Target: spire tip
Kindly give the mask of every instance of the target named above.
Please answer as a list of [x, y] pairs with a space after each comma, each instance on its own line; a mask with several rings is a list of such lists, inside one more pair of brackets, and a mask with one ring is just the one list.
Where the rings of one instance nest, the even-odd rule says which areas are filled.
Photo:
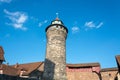
[[56, 13], [56, 20], [59, 20], [59, 13]]

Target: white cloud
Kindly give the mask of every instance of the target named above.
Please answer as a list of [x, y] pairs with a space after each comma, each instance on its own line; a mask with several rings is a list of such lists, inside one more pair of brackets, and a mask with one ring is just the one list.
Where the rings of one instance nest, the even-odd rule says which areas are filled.
[[99, 22], [101, 23], [97, 24], [92, 21], [88, 22], [86, 22], [84, 26], [87, 28], [94, 28], [98, 29], [98, 28], [102, 27], [103, 23], [104, 22]]
[[40, 27], [47, 23], [48, 21], [49, 20], [45, 20], [41, 22], [39, 22], [38, 26]]
[[72, 33], [76, 33], [80, 31], [80, 28], [76, 26], [75, 26], [73, 27], [72, 28]]
[[73, 26], [71, 29], [73, 34], [76, 33], [77, 33], [81, 30], [80, 29], [78, 26], [78, 21], [74, 21]]
[[13, 0], [0, 0], [0, 3], [9, 3]]
[[91, 20], [90, 22], [86, 22], [85, 25], [86, 27], [93, 28], [95, 27], [95, 25]]
[[8, 10], [4, 9], [4, 12], [8, 18], [8, 19], [12, 22], [8, 23], [7, 24], [12, 26], [17, 29], [26, 30], [27, 30], [27, 28], [23, 26], [26, 21], [27, 21], [28, 17], [25, 13], [17, 11], [18, 12], [9, 12]]
[[103, 24], [103, 22], [100, 22], [96, 27], [96, 28], [100, 28]]

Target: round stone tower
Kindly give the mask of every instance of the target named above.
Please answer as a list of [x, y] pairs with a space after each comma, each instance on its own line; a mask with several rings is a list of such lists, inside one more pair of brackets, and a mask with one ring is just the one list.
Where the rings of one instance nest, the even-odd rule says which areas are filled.
[[62, 21], [57, 18], [55, 19], [57, 20], [52, 21], [51, 25], [50, 25], [46, 28], [47, 42], [46, 57], [44, 67], [43, 80], [66, 80], [66, 41], [68, 30], [64, 25]]

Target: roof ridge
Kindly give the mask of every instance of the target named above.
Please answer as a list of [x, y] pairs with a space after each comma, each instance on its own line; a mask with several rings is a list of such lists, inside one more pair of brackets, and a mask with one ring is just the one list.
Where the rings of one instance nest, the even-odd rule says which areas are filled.
[[77, 64], [75, 65], [80, 64], [101, 64], [99, 62], [96, 62], [92, 63], [66, 63], [69, 64], [74, 64], [72, 65]]
[[[40, 62], [35, 62], [25, 63], [19, 64], [18, 62], [18, 65], [22, 65], [33, 64], [38, 63], [42, 63], [44, 61]], [[12, 65], [10, 66], [15, 66], [16, 64]]]

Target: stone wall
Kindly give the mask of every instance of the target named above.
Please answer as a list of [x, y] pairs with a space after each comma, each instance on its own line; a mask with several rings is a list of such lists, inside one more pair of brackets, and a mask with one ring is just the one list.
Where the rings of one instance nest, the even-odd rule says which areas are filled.
[[99, 74], [100, 68], [101, 67], [86, 67], [78, 68], [80, 67], [74, 68], [75, 67], [71, 68], [67, 67], [66, 71], [67, 69], [67, 79], [70, 80], [100, 80], [101, 79]]
[[96, 73], [92, 72], [67, 72], [67, 79], [70, 80], [100, 80], [98, 75]]
[[115, 79], [117, 75], [117, 72], [119, 71], [104, 71], [106, 72], [101, 72], [102, 80], [115, 80]]

